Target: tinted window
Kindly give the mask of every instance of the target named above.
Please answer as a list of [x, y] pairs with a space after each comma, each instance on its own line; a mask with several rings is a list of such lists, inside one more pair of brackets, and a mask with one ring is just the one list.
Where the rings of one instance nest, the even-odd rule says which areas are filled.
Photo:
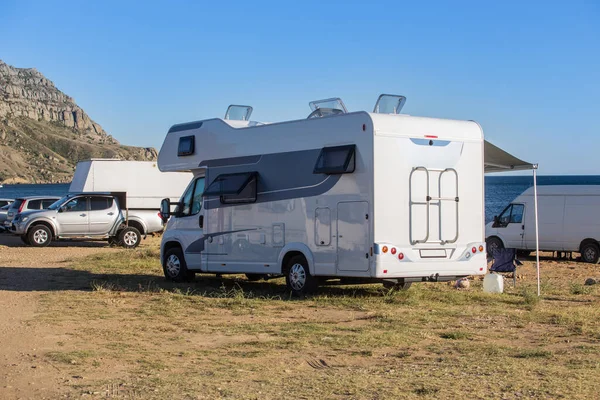
[[344, 146], [327, 147], [322, 149], [314, 169], [314, 173], [335, 174], [352, 173], [355, 169], [355, 145], [346, 145]]
[[86, 198], [74, 198], [64, 205], [63, 207], [65, 212], [77, 212], [86, 211], [87, 209]]
[[111, 208], [113, 203], [113, 199], [112, 198], [104, 197], [91, 197], [90, 200], [90, 210], [92, 211], [96, 211], [109, 209]]
[[41, 200], [30, 200], [27, 205], [26, 208], [30, 210], [39, 210], [41, 207]]
[[19, 209], [24, 201], [23, 199], [17, 199], [11, 204], [10, 209]]
[[178, 156], [186, 156], [194, 154], [195, 148], [195, 136], [190, 136], [182, 137], [179, 139], [178, 150]]
[[10, 203], [8, 201], [0, 200], [0, 207], [6, 206], [6, 205]]
[[56, 201], [55, 199], [49, 199], [47, 200], [42, 200], [42, 208], [45, 209], [46, 209]]
[[238, 194], [231, 194], [229, 195], [225, 194], [220, 197], [221, 203], [227, 204], [238, 203], [252, 203], [256, 201], [257, 197], [257, 175], [254, 173], [242, 188]]

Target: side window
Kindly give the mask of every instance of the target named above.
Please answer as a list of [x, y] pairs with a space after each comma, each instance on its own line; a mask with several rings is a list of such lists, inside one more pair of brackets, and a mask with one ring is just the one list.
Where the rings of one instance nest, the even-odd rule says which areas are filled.
[[355, 145], [343, 145], [345, 146], [326, 147], [322, 149], [315, 165], [313, 173], [332, 174], [342, 174], [355, 172]]
[[47, 200], [42, 200], [42, 208], [45, 209], [46, 209], [55, 202], [57, 201], [53, 199], [49, 199]]
[[181, 211], [180, 216], [182, 217], [194, 215], [199, 213], [202, 207], [202, 194], [204, 190], [204, 177], [196, 179], [188, 188], [182, 197], [180, 201], [181, 205]]
[[87, 211], [87, 202], [85, 197], [81, 197], [79, 198], [75, 198], [66, 203], [63, 207], [64, 211], [67, 212], [78, 212]]
[[512, 209], [512, 205], [509, 205], [500, 215], [498, 218], [498, 222], [497, 225], [501, 227], [506, 227], [510, 221], [510, 218]]
[[108, 197], [91, 197], [90, 200], [90, 209], [91, 211], [95, 211], [106, 210], [111, 208], [113, 204], [113, 199]]
[[512, 209], [510, 223], [523, 223], [524, 206], [523, 204], [513, 204]]
[[41, 207], [41, 200], [32, 200], [28, 202], [27, 207], [28, 210], [39, 210]]

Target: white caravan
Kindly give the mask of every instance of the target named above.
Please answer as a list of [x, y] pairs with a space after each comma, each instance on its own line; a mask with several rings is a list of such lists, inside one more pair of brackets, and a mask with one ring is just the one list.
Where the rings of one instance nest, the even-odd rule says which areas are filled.
[[[267, 124], [249, 121], [251, 107], [230, 106], [224, 119], [217, 118], [177, 125], [170, 129], [159, 153], [158, 164], [161, 171], [192, 171], [194, 176], [167, 225], [161, 247], [161, 259], [166, 279], [179, 280], [189, 279], [197, 272], [220, 274], [246, 274], [250, 280], [283, 275], [293, 293], [300, 294], [314, 289], [319, 281], [339, 279], [343, 282], [377, 282], [407, 288], [411, 282], [452, 280], [464, 276], [486, 274], [484, 231], [484, 141], [482, 129], [476, 122], [419, 117], [398, 114], [406, 98], [401, 96], [381, 95], [373, 112], [348, 112], [339, 98], [310, 103], [313, 112], [305, 119]], [[165, 199], [161, 211], [166, 217], [170, 210], [170, 202]]]
[[91, 159], [77, 164], [73, 179], [69, 188], [69, 193], [125, 193], [127, 209], [123, 211], [130, 226], [137, 228], [142, 234], [146, 234], [163, 230], [163, 224], [158, 214], [161, 200], [166, 197], [176, 201], [187, 186], [192, 176], [190, 172], [162, 173], [157, 167], [157, 163], [153, 161], [128, 161], [116, 159]]
[[[600, 186], [570, 185], [554, 185], [552, 186], [538, 186], [539, 244], [539, 248], [544, 251], [573, 252], [580, 252], [584, 262], [597, 263], [600, 256], [600, 212]], [[513, 248], [526, 251], [535, 251], [536, 247], [535, 236], [535, 222], [534, 193], [533, 188], [529, 188], [509, 204], [500, 215], [495, 217], [493, 222], [488, 223], [486, 227], [486, 235], [489, 251], [499, 248]]]

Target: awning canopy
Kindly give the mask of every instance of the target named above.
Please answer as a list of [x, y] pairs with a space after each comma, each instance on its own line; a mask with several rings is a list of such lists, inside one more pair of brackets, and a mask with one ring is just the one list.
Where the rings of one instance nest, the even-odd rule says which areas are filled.
[[506, 172], [522, 170], [528, 170], [535, 169], [536, 165], [519, 159], [487, 141], [485, 141], [484, 148], [484, 173]]

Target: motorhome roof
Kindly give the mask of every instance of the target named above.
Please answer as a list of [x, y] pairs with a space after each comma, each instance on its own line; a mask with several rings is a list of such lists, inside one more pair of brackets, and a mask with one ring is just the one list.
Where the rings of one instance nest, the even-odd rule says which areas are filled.
[[[582, 195], [600, 195], [600, 185], [538, 185], [537, 190], [538, 196], [550, 196], [569, 195], [573, 196]], [[534, 196], [534, 188], [530, 187], [521, 194], [521, 196]]]

